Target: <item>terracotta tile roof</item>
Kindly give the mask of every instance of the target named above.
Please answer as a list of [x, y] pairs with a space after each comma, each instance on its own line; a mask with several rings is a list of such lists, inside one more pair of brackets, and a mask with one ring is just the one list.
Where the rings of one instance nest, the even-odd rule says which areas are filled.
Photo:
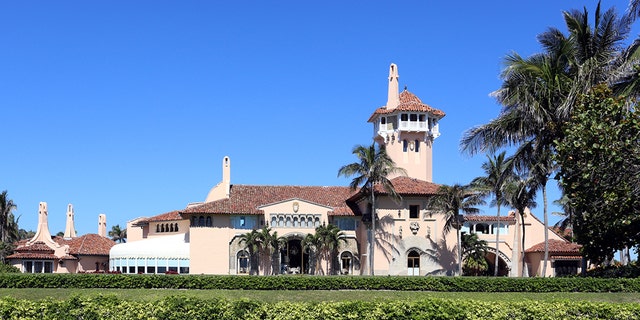
[[[439, 189], [440, 185], [430, 182], [413, 178], [401, 176], [391, 179], [391, 181], [396, 192], [401, 195], [431, 195], [436, 194], [438, 189]], [[376, 185], [376, 194], [387, 194], [383, 187], [379, 185]]]
[[110, 250], [115, 244], [115, 242], [109, 238], [103, 237], [97, 234], [87, 234], [80, 237], [77, 237], [70, 240], [66, 240], [69, 247], [69, 254], [74, 255], [104, 255], [108, 256]]
[[[230, 190], [230, 197], [196, 206], [179, 211], [180, 214], [192, 214], [196, 213], [217, 214], [263, 214], [259, 207], [269, 204], [293, 199], [297, 199], [333, 208], [345, 207], [345, 200], [354, 193], [347, 187], [297, 186], [267, 186], [245, 185], [231, 185]], [[345, 214], [344, 209], [339, 209], [340, 216]]]
[[[581, 245], [562, 240], [550, 239], [549, 242], [549, 252], [554, 254], [575, 255], [579, 255], [580, 251]], [[529, 249], [525, 250], [526, 253], [535, 252], [544, 252], [544, 241], [530, 247]]]
[[18, 252], [13, 254], [6, 257], [8, 259], [28, 259], [49, 260], [56, 260], [59, 258], [52, 253], [29, 252]]
[[20, 241], [18, 246], [15, 250], [14, 254], [7, 256], [7, 259], [34, 259], [51, 260], [58, 259], [54, 254], [55, 250], [46, 245], [44, 242], [38, 241], [30, 245], [26, 245], [27, 241]]
[[[464, 221], [477, 222], [496, 222], [497, 220], [497, 216], [479, 215], [467, 215], [463, 216]], [[500, 222], [512, 223], [516, 223], [515, 216], [511, 215], [508, 216], [501, 216], [500, 218]]]
[[167, 221], [176, 221], [183, 220], [183, 219], [180, 215], [178, 210], [174, 210], [169, 212], [158, 215], [143, 220], [146, 222]]
[[345, 206], [341, 207], [335, 207], [334, 210], [329, 212], [328, 214], [331, 216], [352, 216], [355, 214], [354, 213], [349, 207]]
[[44, 242], [38, 241], [30, 245], [26, 245], [26, 244], [15, 249], [16, 252], [29, 252], [33, 253], [37, 252], [42, 253], [49, 253], [54, 254], [55, 250], [46, 245]]
[[397, 111], [412, 112], [424, 112], [429, 113], [440, 118], [444, 117], [445, 113], [438, 109], [433, 108], [430, 106], [422, 102], [417, 96], [410, 92], [405, 89], [399, 95], [400, 104], [394, 109], [387, 109], [386, 106], [378, 108], [371, 116], [367, 122], [371, 122], [377, 115], [393, 113]]

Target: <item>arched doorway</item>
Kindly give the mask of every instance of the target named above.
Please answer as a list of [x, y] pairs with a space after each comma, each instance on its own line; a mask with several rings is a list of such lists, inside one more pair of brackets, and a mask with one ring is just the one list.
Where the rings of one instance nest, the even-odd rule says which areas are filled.
[[420, 254], [415, 250], [411, 250], [408, 254], [407, 259], [407, 263], [408, 275], [412, 276], [416, 276], [420, 275]]
[[285, 249], [281, 251], [281, 263], [284, 265], [282, 269], [288, 271], [288, 273], [308, 273], [309, 263], [309, 259], [308, 254], [304, 252], [300, 239], [291, 238], [287, 241], [287, 245]]
[[[498, 252], [498, 276], [508, 276], [510, 271], [509, 264], [510, 266], [510, 261], [502, 252]], [[494, 276], [495, 256], [495, 248], [489, 248], [485, 256], [488, 266], [487, 275]]]

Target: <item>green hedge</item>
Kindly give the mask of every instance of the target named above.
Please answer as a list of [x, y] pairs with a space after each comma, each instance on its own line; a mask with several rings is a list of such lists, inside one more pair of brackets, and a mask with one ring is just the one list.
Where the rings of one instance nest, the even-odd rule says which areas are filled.
[[560, 301], [552, 302], [525, 301], [517, 302], [491, 302], [460, 300], [450, 300], [433, 298], [419, 301], [369, 301], [306, 303], [279, 302], [275, 303], [257, 302], [246, 300], [201, 299], [182, 296], [174, 296], [148, 302], [124, 300], [111, 296], [99, 296], [91, 298], [72, 297], [63, 301], [55, 300], [32, 301], [9, 298], [0, 298], [0, 319], [174, 319], [308, 319], [458, 319], [636, 319], [640, 314], [640, 304], [624, 304]]
[[569, 278], [544, 278], [436, 277], [380, 276], [375, 277], [359, 276], [217, 276], [195, 275], [135, 275], [113, 274], [0, 274], [0, 288], [112, 288], [119, 289], [142, 288], [197, 289], [292, 290], [391, 290], [457, 292], [640, 292], [640, 278], [632, 279]]

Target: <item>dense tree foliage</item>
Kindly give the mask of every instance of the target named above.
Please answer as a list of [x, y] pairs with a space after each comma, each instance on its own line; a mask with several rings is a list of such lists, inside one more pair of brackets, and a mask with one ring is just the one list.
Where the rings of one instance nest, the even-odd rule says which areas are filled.
[[565, 136], [558, 146], [558, 161], [561, 165], [560, 173], [565, 192], [570, 200], [573, 210], [573, 227], [578, 243], [582, 244], [585, 255], [589, 258], [598, 261], [613, 257], [614, 252], [628, 246], [637, 246], [640, 242], [640, 164], [640, 115], [632, 108], [628, 108], [626, 101], [611, 97], [611, 92], [605, 87], [599, 87], [586, 97], [575, 113], [565, 131]]

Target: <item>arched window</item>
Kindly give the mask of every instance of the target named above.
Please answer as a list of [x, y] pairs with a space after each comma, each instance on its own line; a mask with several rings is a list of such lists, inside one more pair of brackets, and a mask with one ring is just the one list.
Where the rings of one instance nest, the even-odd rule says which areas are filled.
[[280, 227], [284, 227], [284, 217], [282, 216], [280, 216], [278, 222], [278, 226]]
[[292, 222], [291, 217], [287, 216], [286, 221], [286, 227], [292, 227]]
[[411, 250], [408, 254], [407, 261], [408, 275], [420, 275], [420, 254], [415, 250]]
[[420, 141], [416, 139], [414, 142], [415, 144], [415, 151], [417, 154], [420, 150]]
[[404, 139], [403, 141], [402, 139], [402, 144], [403, 152], [407, 152], [408, 147], [408, 143], [406, 139]]
[[165, 232], [165, 226], [163, 223], [161, 226], [161, 232]]
[[169, 224], [169, 226], [170, 232], [174, 232], [174, 225], [173, 224]]
[[206, 225], [207, 227], [211, 227], [212, 225], [212, 221], [211, 216], [207, 216], [206, 219]]
[[317, 217], [315, 219], [315, 227], [319, 227], [320, 225], [320, 219], [321, 218]]
[[160, 231], [160, 224], [157, 224], [156, 227], [156, 232], [159, 233]]
[[202, 227], [205, 226], [205, 221], [204, 216], [201, 216], [199, 217], [198, 226]]
[[346, 251], [341, 254], [341, 260], [340, 258], [341, 266], [341, 273], [344, 274], [351, 274], [352, 272], [352, 264], [353, 266], [352, 260], [352, 256], [351, 252], [347, 251]]
[[293, 220], [293, 225], [294, 227], [298, 227], [300, 226], [299, 219], [298, 217], [294, 217]]
[[175, 222], [174, 231], [177, 232], [179, 231], [178, 226], [177, 222], [176, 224]]
[[249, 262], [249, 255], [247, 251], [243, 250], [237, 253], [237, 273], [240, 274], [245, 274], [250, 272], [249, 267], [250, 269]]
[[273, 227], [277, 226], [277, 220], [276, 216], [272, 216], [271, 219], [271, 227]]
[[193, 216], [191, 219], [191, 226], [193, 227], [197, 226], [197, 217]]

